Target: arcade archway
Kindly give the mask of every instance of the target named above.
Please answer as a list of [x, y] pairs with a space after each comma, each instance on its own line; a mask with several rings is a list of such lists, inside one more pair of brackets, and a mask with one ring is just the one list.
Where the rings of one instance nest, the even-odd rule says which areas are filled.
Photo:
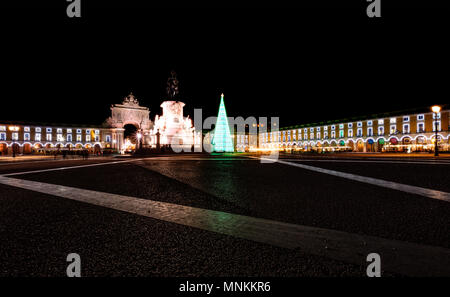
[[[116, 104], [111, 107], [111, 117], [106, 120], [106, 124], [111, 127], [114, 128], [112, 137], [113, 141], [112, 148], [122, 152], [126, 150], [126, 146], [133, 144], [131, 140], [133, 139], [126, 130], [126, 127], [131, 124], [133, 126], [143, 134], [141, 135], [148, 135], [150, 130], [152, 127], [152, 123], [149, 116], [150, 110], [146, 107], [140, 106], [138, 100], [131, 94], [124, 98], [122, 104]], [[127, 136], [129, 139], [129, 143], [126, 143]], [[136, 140], [134, 140], [134, 145], [136, 145]], [[135, 131], [130, 132], [135, 134]], [[123, 134], [127, 133], [127, 135]]]
[[137, 136], [139, 127], [137, 126], [139, 125], [131, 124], [132, 123], [124, 125], [124, 150], [127, 151], [134, 151], [138, 146], [138, 138]]
[[8, 152], [8, 147], [6, 143], [0, 143], [0, 155], [6, 155]]

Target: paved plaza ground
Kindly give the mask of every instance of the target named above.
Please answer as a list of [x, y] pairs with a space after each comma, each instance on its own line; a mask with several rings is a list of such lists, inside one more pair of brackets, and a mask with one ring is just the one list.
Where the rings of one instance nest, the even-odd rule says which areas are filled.
[[0, 246], [1, 276], [66, 276], [66, 254], [77, 253], [82, 257], [82, 276], [366, 276], [366, 256], [374, 251], [381, 255], [383, 276], [450, 276], [450, 160], [446, 155], [438, 158], [423, 154], [406, 158], [402, 155], [362, 154], [297, 155], [281, 154], [275, 162], [261, 163], [267, 156], [248, 154], [186, 154], [135, 158], [98, 157], [87, 159], [0, 159]]

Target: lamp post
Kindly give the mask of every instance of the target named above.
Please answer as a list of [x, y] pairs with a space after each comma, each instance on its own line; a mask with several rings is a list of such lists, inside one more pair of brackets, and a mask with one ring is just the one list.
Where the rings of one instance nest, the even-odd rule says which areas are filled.
[[435, 152], [434, 156], [439, 156], [438, 149], [438, 123], [437, 118], [438, 120], [438, 115], [441, 109], [441, 107], [437, 105], [436, 105], [432, 107], [432, 110], [435, 115], [434, 119], [435, 129]]

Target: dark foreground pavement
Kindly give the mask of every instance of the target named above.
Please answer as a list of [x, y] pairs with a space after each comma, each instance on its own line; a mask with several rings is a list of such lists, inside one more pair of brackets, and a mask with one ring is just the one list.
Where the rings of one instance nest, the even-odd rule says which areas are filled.
[[0, 231], [2, 240], [0, 242], [1, 276], [66, 276], [66, 258], [69, 253], [77, 253], [82, 257], [82, 276], [363, 276], [366, 268], [339, 262], [316, 256], [306, 255], [298, 251], [284, 249], [161, 221], [28, 191], [0, 185], [2, 196], [0, 200]]
[[[14, 177], [87, 189], [234, 213], [292, 223], [450, 248], [450, 203], [314, 172], [281, 164], [262, 164], [258, 161], [232, 157], [215, 158], [175, 156], [170, 158], [150, 159], [130, 163], [28, 174]], [[65, 256], [73, 251], [81, 254], [85, 275], [205, 276], [365, 276], [365, 264], [351, 265], [316, 256], [307, 255], [294, 251], [134, 215], [15, 188], [0, 185], [1, 234], [3, 239], [1, 245], [2, 275], [65, 275]], [[407, 177], [397, 180], [407, 182], [408, 172], [413, 173], [418, 165], [387, 166], [385, 170], [398, 170], [397, 174], [384, 174], [377, 165], [345, 164], [345, 168], [337, 163], [329, 164], [318, 162], [314, 166], [328, 166], [337, 170], [354, 170], [364, 176], [364, 167], [376, 177], [397, 178], [401, 171]], [[444, 190], [446, 166], [422, 165], [421, 179], [432, 188]], [[18, 170], [3, 168], [7, 172]]]

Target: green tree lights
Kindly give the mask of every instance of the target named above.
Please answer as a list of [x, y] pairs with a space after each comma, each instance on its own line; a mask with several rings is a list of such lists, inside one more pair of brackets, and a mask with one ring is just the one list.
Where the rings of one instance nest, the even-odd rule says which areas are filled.
[[221, 94], [221, 98], [218, 115], [214, 131], [214, 135], [212, 141], [212, 152], [234, 152], [233, 139], [232, 139], [229, 126], [225, 107], [224, 102], [224, 96], [225, 95]]

